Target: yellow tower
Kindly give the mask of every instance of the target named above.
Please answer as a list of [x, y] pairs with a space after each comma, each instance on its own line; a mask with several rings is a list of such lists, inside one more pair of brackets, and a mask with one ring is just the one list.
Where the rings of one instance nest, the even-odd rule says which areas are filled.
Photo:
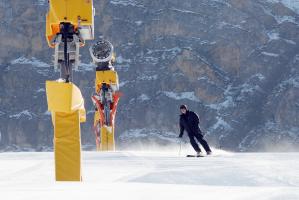
[[46, 81], [46, 89], [48, 105], [48, 109], [51, 111], [52, 117], [52, 121], [54, 128], [54, 143], [55, 161], [56, 181], [81, 181], [81, 144], [80, 127], [80, 123], [86, 121], [86, 113], [84, 107], [84, 101], [80, 91], [74, 84], [70, 83], [63, 83], [55, 81]]
[[48, 106], [48, 110], [51, 111], [54, 130], [55, 169], [57, 181], [81, 181], [81, 146], [80, 123], [86, 121], [86, 115], [84, 107], [84, 100], [78, 87], [72, 83], [72, 72], [73, 68], [77, 68], [79, 64], [79, 48], [83, 46], [86, 40], [94, 39], [94, 12], [92, 0], [49, 0], [49, 10], [46, 17], [46, 38], [50, 47], [54, 48], [54, 66], [55, 70], [60, 71], [60, 78], [56, 81], [46, 81], [46, 90]]
[[[106, 70], [104, 71], [96, 71], [95, 88], [95, 92], [101, 97], [106, 96], [104, 101], [103, 98], [96, 98], [97, 95], [92, 96], [93, 101], [96, 105], [97, 109], [94, 116], [94, 127], [96, 139], [97, 151], [115, 151], [115, 141], [114, 137], [115, 123], [115, 116], [120, 94], [118, 91], [118, 78], [117, 72], [112, 70]], [[107, 95], [110, 100], [111, 101], [107, 100]], [[111, 88], [117, 88], [117, 89], [109, 89]]]
[[94, 117], [94, 133], [95, 131], [97, 150], [100, 151], [115, 151], [114, 129], [115, 131], [115, 116], [118, 103], [120, 96], [119, 89], [119, 85], [118, 74], [114, 69], [112, 65], [114, 61], [113, 45], [109, 41], [105, 40], [100, 40], [90, 48], [90, 53], [93, 60], [96, 66], [95, 89], [95, 93], [92, 97], [92, 100], [95, 106], [96, 110]]

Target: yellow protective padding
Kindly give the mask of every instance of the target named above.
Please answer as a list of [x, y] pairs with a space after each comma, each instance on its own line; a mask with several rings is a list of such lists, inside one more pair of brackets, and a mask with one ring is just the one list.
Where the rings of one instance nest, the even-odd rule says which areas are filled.
[[68, 83], [53, 81], [46, 81], [46, 89], [48, 106], [48, 110], [52, 112], [72, 113], [73, 112], [79, 110], [80, 122], [85, 122], [86, 120], [86, 112], [84, 106], [84, 100], [81, 93], [80, 89], [75, 85], [72, 83]]
[[114, 133], [113, 127], [109, 127], [103, 126], [105, 127], [101, 127], [101, 138], [100, 151], [113, 151], [115, 150]]
[[66, 83], [54, 81], [46, 81], [46, 91], [49, 111], [51, 111], [52, 115], [52, 120], [54, 128], [54, 143], [55, 159], [56, 181], [81, 181], [81, 150], [80, 127], [80, 122], [85, 122], [86, 118], [86, 114], [84, 106], [84, 101], [81, 93], [79, 89], [74, 84], [70, 83]]
[[94, 117], [94, 127], [96, 125], [100, 118], [100, 116], [99, 112], [95, 112]]
[[62, 113], [58, 112], [54, 113], [54, 141], [55, 159], [56, 181], [82, 181], [81, 174], [81, 148], [80, 131], [80, 127], [79, 110], [71, 113]]
[[[99, 146], [97, 143], [97, 151], [114, 151], [115, 149], [114, 131], [114, 129], [113, 127], [109, 127], [103, 126], [105, 127], [101, 127], [100, 132], [101, 136], [100, 134], [101, 142]], [[100, 118], [99, 113], [99, 112], [95, 112], [94, 117], [94, 127], [98, 122]]]
[[61, 22], [69, 22], [77, 28], [79, 25], [82, 26], [90, 27], [90, 29], [93, 29], [94, 14], [93, 5], [93, 0], [49, 0], [49, 10], [46, 17], [46, 36], [49, 46], [53, 47], [51, 41], [56, 34], [60, 32], [59, 26]]
[[[105, 71], [96, 71], [95, 89], [97, 93], [98, 92], [102, 84], [104, 83], [108, 84], [112, 86], [116, 86], [118, 89], [119, 84], [118, 75], [116, 71], [111, 70], [107, 70]], [[97, 150], [102, 151], [114, 151], [115, 149], [114, 129], [114, 127], [108, 127], [105, 126], [101, 127], [101, 141], [99, 146], [97, 146]], [[94, 116], [94, 126], [98, 122], [100, 118], [99, 113], [100, 112], [96, 112]]]
[[96, 71], [96, 75], [95, 86], [97, 92], [99, 88], [98, 88], [102, 83], [111, 84], [109, 85], [114, 85], [118, 86], [119, 84], [118, 75], [116, 71], [111, 70], [108, 70], [104, 71]]

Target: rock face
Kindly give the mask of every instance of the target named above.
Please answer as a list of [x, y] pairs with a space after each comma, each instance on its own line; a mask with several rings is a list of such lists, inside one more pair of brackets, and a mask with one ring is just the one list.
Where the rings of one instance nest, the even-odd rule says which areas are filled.
[[[171, 144], [178, 133], [178, 104], [186, 104], [200, 115], [201, 125], [207, 139], [213, 146], [231, 150], [244, 151], [269, 150], [289, 150], [299, 144], [299, 7], [296, 1], [278, 0], [204, 0], [200, 1], [182, 0], [93, 0], [96, 11], [95, 26], [96, 37], [102, 35], [114, 44], [117, 55], [116, 69], [120, 74], [121, 90], [124, 94], [120, 102], [116, 122], [117, 143], [119, 148]], [[19, 1], [1, 0], [0, 5], [0, 46], [0, 147], [5, 150], [26, 149], [45, 150], [52, 145], [53, 131], [46, 103], [45, 90], [45, 80], [55, 80], [59, 75], [53, 71], [52, 57], [53, 49], [49, 49], [44, 38], [47, 0], [33, 0]], [[88, 114], [87, 123], [82, 126], [82, 142], [86, 145], [94, 145], [94, 138], [92, 128], [93, 107], [90, 98], [93, 91], [94, 73], [88, 51], [88, 46], [81, 49], [82, 63], [79, 71], [74, 73], [74, 81], [80, 88], [85, 98]]]

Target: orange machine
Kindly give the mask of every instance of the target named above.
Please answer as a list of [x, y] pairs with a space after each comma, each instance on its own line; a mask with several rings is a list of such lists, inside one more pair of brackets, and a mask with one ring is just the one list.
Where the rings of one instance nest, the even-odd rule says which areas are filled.
[[96, 65], [95, 93], [92, 97], [92, 100], [95, 106], [94, 126], [94, 130], [96, 138], [97, 150], [102, 151], [111, 151], [115, 150], [114, 130], [115, 124], [115, 116], [118, 103], [120, 96], [118, 75], [111, 64], [114, 59], [113, 52], [113, 46], [109, 41], [105, 40], [100, 40], [90, 48], [91, 57]]
[[86, 40], [92, 40], [94, 37], [94, 15], [93, 0], [49, 0], [49, 11], [46, 17], [46, 37], [49, 47], [55, 48], [54, 59], [54, 67], [57, 72], [60, 68], [60, 78], [68, 82], [72, 80], [72, 70], [73, 68], [77, 69], [79, 65], [79, 48], [83, 46]]

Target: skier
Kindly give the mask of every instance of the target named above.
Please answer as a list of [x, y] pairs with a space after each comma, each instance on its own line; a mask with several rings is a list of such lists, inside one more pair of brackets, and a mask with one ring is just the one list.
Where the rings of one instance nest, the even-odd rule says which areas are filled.
[[188, 110], [186, 105], [181, 105], [180, 108], [181, 115], [180, 116], [180, 133], [179, 138], [182, 138], [185, 129], [187, 132], [192, 146], [197, 153], [196, 157], [197, 156], [203, 156], [199, 147], [195, 139], [196, 138], [198, 142], [202, 145], [208, 155], [209, 155], [213, 154], [208, 144], [204, 139], [201, 131], [199, 127], [199, 118], [197, 114], [195, 112]]

